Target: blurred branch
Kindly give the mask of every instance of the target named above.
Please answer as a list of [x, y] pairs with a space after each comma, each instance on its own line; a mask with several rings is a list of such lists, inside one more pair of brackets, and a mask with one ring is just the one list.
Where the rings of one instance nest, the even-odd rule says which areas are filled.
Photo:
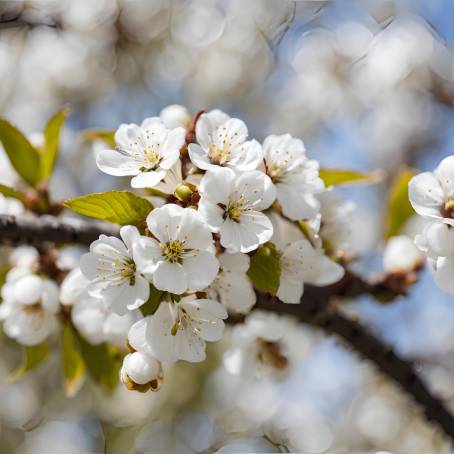
[[[369, 332], [357, 322], [350, 319], [339, 313], [333, 303], [334, 297], [352, 298], [361, 295], [370, 294], [377, 298], [387, 301], [405, 293], [409, 284], [404, 275], [388, 274], [373, 282], [369, 282], [361, 277], [347, 270], [343, 279], [335, 284], [324, 287], [305, 286], [305, 291], [301, 304], [285, 304], [276, 299], [259, 293], [255, 308], [296, 317], [300, 321], [322, 329], [327, 333], [337, 335], [361, 356], [369, 360], [385, 375], [400, 385], [404, 391], [413, 397], [416, 402], [420, 404], [427, 418], [435, 423], [454, 441], [454, 419], [441, 400], [434, 396], [418, 376], [412, 363], [401, 358], [390, 347]], [[71, 224], [55, 219], [39, 218], [17, 219], [12, 216], [0, 215], [0, 242], [17, 244], [51, 242], [60, 244], [65, 243], [75, 243], [88, 245], [102, 234], [111, 235], [118, 235], [118, 229], [94, 223]], [[242, 317], [232, 316], [228, 323], [237, 323], [242, 321]]]
[[428, 420], [436, 424], [454, 442], [454, 418], [441, 399], [433, 395], [429, 389], [419, 377], [412, 363], [399, 357], [390, 346], [370, 333], [359, 323], [348, 318], [334, 310], [328, 308], [329, 299], [320, 295], [320, 289], [307, 286], [301, 304], [295, 305], [272, 301], [265, 297], [260, 298], [255, 307], [268, 311], [294, 316], [300, 321], [324, 330], [328, 334], [335, 334], [346, 342], [357, 354], [373, 363], [380, 372], [396, 383], [419, 404]]

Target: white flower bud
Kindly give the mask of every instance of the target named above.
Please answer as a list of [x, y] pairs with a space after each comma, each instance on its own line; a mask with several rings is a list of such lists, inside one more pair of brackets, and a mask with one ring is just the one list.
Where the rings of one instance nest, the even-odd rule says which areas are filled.
[[16, 284], [14, 288], [14, 296], [17, 301], [22, 304], [34, 304], [38, 302], [41, 296], [42, 291], [43, 281], [39, 276], [35, 275], [29, 275], [20, 279]]
[[157, 391], [161, 385], [162, 379], [162, 367], [160, 361], [150, 355], [144, 354], [136, 351], [127, 355], [124, 359], [120, 373], [120, 377], [123, 383], [130, 389], [146, 392], [150, 389], [153, 391]]
[[9, 257], [9, 261], [11, 265], [15, 267], [32, 269], [37, 263], [39, 258], [39, 253], [34, 247], [30, 246], [19, 246], [12, 251]]
[[418, 268], [422, 263], [422, 256], [412, 240], [408, 236], [403, 235], [390, 238], [386, 246], [383, 257], [383, 267], [386, 273], [401, 272], [411, 272]]
[[188, 128], [192, 118], [185, 106], [174, 104], [168, 106], [161, 110], [160, 115], [161, 120], [167, 128], [172, 129], [178, 127]]

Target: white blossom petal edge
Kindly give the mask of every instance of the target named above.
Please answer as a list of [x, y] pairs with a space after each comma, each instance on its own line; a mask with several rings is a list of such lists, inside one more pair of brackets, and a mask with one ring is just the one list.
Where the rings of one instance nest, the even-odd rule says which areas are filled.
[[118, 146], [115, 150], [102, 150], [98, 155], [96, 161], [99, 169], [108, 174], [116, 176], [132, 176], [131, 187], [136, 188], [153, 187], [163, 179], [168, 169], [172, 167], [179, 158], [179, 151], [185, 140], [185, 129], [180, 127], [169, 130], [158, 117], [152, 117], [144, 120], [140, 126], [133, 124], [122, 124], [116, 132], [115, 139]]

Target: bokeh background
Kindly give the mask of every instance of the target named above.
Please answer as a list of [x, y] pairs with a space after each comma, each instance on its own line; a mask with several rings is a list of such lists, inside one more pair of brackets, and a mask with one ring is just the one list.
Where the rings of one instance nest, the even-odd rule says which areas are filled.
[[[450, 0], [291, 1], [287, 0], [46, 0], [40, 1], [0, 1], [0, 114], [29, 134], [41, 130], [46, 119], [65, 104], [73, 111], [65, 127], [59, 164], [50, 186], [54, 198], [67, 198], [123, 184], [99, 172], [94, 162], [95, 149], [101, 145], [84, 142], [79, 131], [92, 127], [114, 129], [122, 122], [139, 122], [173, 103], [183, 104], [193, 113], [200, 109], [220, 108], [247, 121], [251, 137], [261, 140], [268, 134], [288, 132], [303, 139], [309, 155], [326, 167], [348, 167], [364, 170], [384, 169], [387, 173], [381, 184], [342, 189], [342, 195], [358, 204], [352, 225], [351, 252], [362, 258], [354, 265], [365, 274], [380, 271], [386, 192], [394, 175], [405, 165], [426, 171], [435, 167], [440, 159], [454, 152], [454, 3]], [[163, 392], [144, 395], [119, 388], [110, 396], [88, 383], [74, 399], [64, 397], [58, 358], [49, 360], [47, 366], [16, 384], [7, 383], [7, 374], [17, 359], [15, 348], [2, 338], [0, 361], [0, 452], [43, 453], [103, 452], [116, 453], [155, 452], [210, 453], [226, 433], [234, 439], [247, 438], [257, 444], [256, 451], [277, 452], [285, 445], [304, 453], [337, 453], [389, 451], [397, 453], [447, 453], [454, 452], [401, 392], [332, 338], [303, 326], [296, 327], [294, 336], [300, 351], [300, 364], [292, 376], [275, 383], [258, 383], [247, 387], [229, 380], [221, 361], [229, 340], [210, 349], [206, 364], [177, 364]], [[444, 397], [454, 411], [454, 300], [436, 288], [429, 270], [424, 272], [408, 297], [384, 306], [365, 298], [347, 304], [344, 310], [361, 319], [375, 333], [394, 345], [402, 355], [414, 361], [432, 389]], [[18, 179], [2, 154], [0, 161], [0, 181], [11, 185]], [[291, 417], [297, 422], [293, 431], [276, 430], [276, 422]], [[408, 222], [407, 231], [411, 236], [420, 229], [416, 220]], [[267, 414], [274, 398], [280, 400], [279, 412]], [[263, 422], [272, 418], [273, 429]]]

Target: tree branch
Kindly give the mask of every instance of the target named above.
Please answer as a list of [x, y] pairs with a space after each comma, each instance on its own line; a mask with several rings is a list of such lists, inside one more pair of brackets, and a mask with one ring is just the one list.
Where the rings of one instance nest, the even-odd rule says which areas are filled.
[[67, 222], [54, 218], [18, 218], [8, 215], [0, 215], [0, 242], [12, 244], [41, 244], [44, 242], [51, 242], [57, 244], [74, 244], [89, 245], [102, 234], [118, 236], [118, 229], [107, 224], [95, 223]]
[[[268, 296], [259, 294], [255, 308], [296, 317], [300, 321], [322, 329], [327, 333], [337, 335], [355, 350], [359, 355], [375, 364], [379, 371], [398, 384], [421, 406], [427, 418], [439, 426], [450, 439], [454, 442], [454, 419], [441, 400], [434, 396], [418, 376], [411, 362], [402, 359], [391, 348], [369, 332], [358, 323], [340, 314], [332, 304], [333, 297], [353, 297], [365, 294], [370, 294], [376, 297], [380, 295], [390, 296], [405, 293], [405, 287], [401, 287], [400, 276], [387, 275], [372, 284], [361, 277], [347, 271], [343, 279], [337, 283], [326, 287], [305, 286], [305, 291], [301, 304], [285, 304]], [[73, 243], [88, 245], [102, 234], [118, 235], [118, 229], [98, 223], [88, 223], [72, 224], [55, 219], [32, 218], [28, 219], [16, 219], [12, 216], [0, 215], [0, 242], [17, 244], [21, 243], [38, 244], [49, 242], [60, 244]], [[239, 322], [239, 318], [231, 317], [230, 323]]]

